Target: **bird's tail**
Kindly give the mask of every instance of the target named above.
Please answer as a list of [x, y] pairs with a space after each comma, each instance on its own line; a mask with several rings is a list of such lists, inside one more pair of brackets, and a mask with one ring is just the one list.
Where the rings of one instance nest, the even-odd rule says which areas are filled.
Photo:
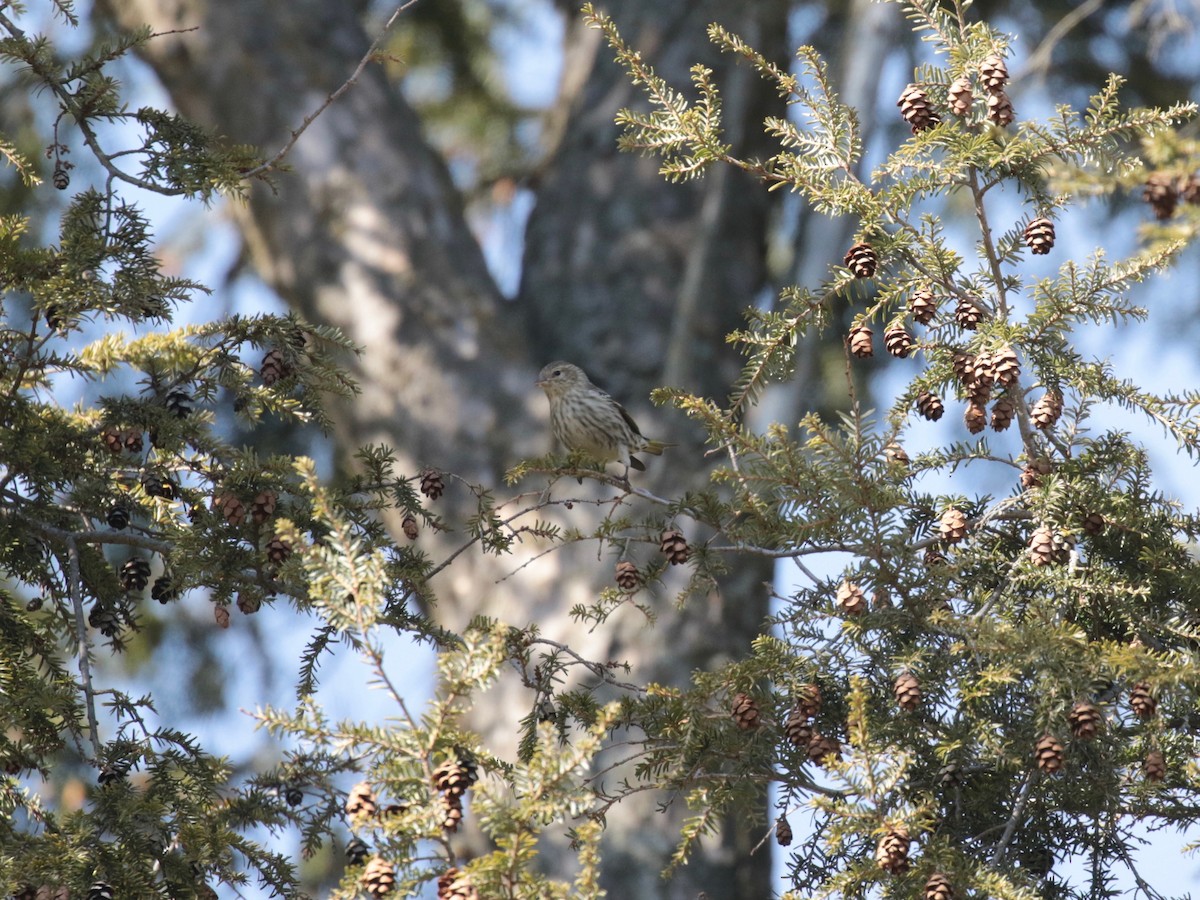
[[650, 440], [646, 442], [645, 446], [641, 448], [641, 452], [645, 452], [654, 455], [661, 455], [665, 449], [678, 445], [674, 443], [664, 442], [654, 440]]

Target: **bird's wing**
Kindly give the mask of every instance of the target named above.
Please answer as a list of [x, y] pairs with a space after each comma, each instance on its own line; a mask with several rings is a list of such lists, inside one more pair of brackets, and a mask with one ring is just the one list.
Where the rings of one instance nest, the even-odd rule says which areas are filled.
[[640, 437], [644, 438], [638, 426], [634, 420], [621, 404], [614, 401], [621, 415], [634, 434]]

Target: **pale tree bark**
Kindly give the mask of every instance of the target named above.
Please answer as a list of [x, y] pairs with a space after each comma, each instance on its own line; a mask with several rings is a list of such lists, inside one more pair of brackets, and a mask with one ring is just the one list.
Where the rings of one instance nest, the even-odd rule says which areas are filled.
[[[538, 206], [528, 232], [523, 291], [515, 304], [500, 300], [441, 159], [422, 139], [417, 116], [374, 67], [297, 142], [273, 189], [257, 185], [237, 215], [250, 257], [264, 280], [303, 315], [341, 327], [364, 351], [352, 364], [364, 392], [355, 402], [334, 407], [342, 448], [382, 441], [395, 448], [409, 472], [428, 464], [492, 486], [518, 458], [547, 451], [544, 399], [531, 383], [538, 365], [559, 355], [579, 362], [645, 419], [644, 431], [683, 444], [651, 469], [659, 492], [705, 486], [709, 464], [678, 414], [651, 413], [644, 400], [650, 387], [666, 382], [720, 396], [738, 367], [722, 341], [765, 282], [766, 193], [731, 172], [684, 185], [664, 185], [654, 161], [616, 154], [613, 116], [618, 107], [637, 103], [636, 92], [591, 38], [583, 38], [571, 27], [556, 150], [538, 186]], [[125, 28], [147, 23], [162, 33], [143, 50], [184, 116], [270, 153], [348, 76], [369, 45], [352, 6], [335, 0], [105, 0], [108, 14]], [[690, 669], [744, 654], [765, 615], [770, 566], [746, 562], [720, 593], [675, 611], [665, 599], [655, 628], [630, 609], [586, 634], [565, 613], [611, 580], [613, 562], [589, 545], [550, 554], [504, 581], [514, 562], [466, 554], [432, 584], [440, 599], [436, 614], [456, 626], [480, 611], [519, 626], [531, 623], [595, 660], [628, 659], [638, 678], [684, 683]], [[745, 153], [754, 150], [771, 87], [712, 54], [703, 29], [712, 19], [780, 51], [787, 24], [785, 3], [624, 1], [610, 8], [626, 36], [681, 87], [689, 64], [707, 61], [728, 86], [727, 132]], [[609, 815], [607, 885], [614, 896], [692, 898], [703, 888], [714, 897], [767, 897], [767, 852], [749, 853], [761, 835], [732, 824], [669, 884], [658, 878], [682, 810], [659, 816], [651, 804]], [[479, 706], [474, 720], [506, 750], [531, 702], [530, 692], [513, 683]], [[453, 523], [472, 509], [467, 491], [452, 487], [437, 507]], [[564, 515], [585, 531], [602, 515], [581, 504]], [[455, 539], [421, 535], [435, 557]]]

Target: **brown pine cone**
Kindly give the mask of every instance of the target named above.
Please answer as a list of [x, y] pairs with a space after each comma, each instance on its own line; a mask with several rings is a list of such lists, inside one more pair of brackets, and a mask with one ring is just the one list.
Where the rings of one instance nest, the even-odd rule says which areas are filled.
[[100, 433], [100, 438], [105, 447], [114, 455], [122, 453], [125, 448], [123, 433], [118, 430], [110, 428], [105, 428]]
[[228, 524], [235, 526], [241, 525], [246, 515], [246, 506], [233, 492], [225, 491], [213, 497], [212, 506], [213, 511], [220, 513]]
[[815, 718], [821, 711], [823, 700], [823, 696], [819, 685], [811, 682], [800, 685], [795, 692], [795, 705], [803, 716], [809, 719]]
[[266, 545], [265, 551], [268, 558], [273, 564], [279, 565], [286, 561], [292, 554], [293, 550], [290, 542], [283, 539], [277, 536], [273, 535]]
[[411, 514], [406, 514], [403, 518], [401, 524], [402, 531], [407, 539], [414, 542], [419, 537], [419, 526], [415, 517]]
[[453, 756], [442, 761], [433, 771], [432, 776], [434, 789], [447, 795], [460, 796], [478, 780], [477, 766], [472, 758], [468, 756]]
[[256, 494], [250, 505], [251, 518], [257, 524], [263, 524], [274, 515], [277, 507], [278, 498], [276, 493], [269, 489], [264, 489]]
[[845, 614], [855, 616], [862, 615], [868, 611], [868, 602], [864, 591], [857, 584], [844, 580], [839, 586], [836, 593], [836, 602]]
[[915, 84], [910, 83], [902, 93], [897, 103], [903, 118], [910, 126], [912, 133], [915, 134], [932, 127], [940, 122], [940, 117], [931, 104], [928, 96], [922, 88]]
[[999, 127], [1006, 127], [1015, 120], [1015, 109], [1007, 93], [1002, 90], [997, 90], [990, 93], [987, 100], [988, 112], [988, 119]]
[[440, 797], [441, 828], [446, 831], [452, 833], [457, 832], [463, 818], [463, 811], [461, 795], [456, 794], [442, 793]]
[[971, 110], [974, 100], [971, 82], [968, 77], [963, 76], [953, 81], [948, 90], [948, 99], [951, 111], [960, 118], [965, 118]]
[[966, 296], [959, 298], [955, 311], [955, 320], [960, 327], [967, 330], [976, 330], [982, 315], [982, 310]]
[[911, 838], [906, 828], [902, 824], [889, 828], [878, 843], [875, 855], [877, 866], [893, 875], [903, 874], [909, 867], [909, 853]]
[[939, 537], [948, 544], [955, 544], [964, 540], [967, 534], [968, 526], [965, 514], [960, 510], [954, 507], [948, 507], [941, 516], [939, 523]]
[[1156, 172], [1150, 174], [1146, 180], [1143, 192], [1143, 198], [1151, 207], [1157, 219], [1161, 221], [1168, 219], [1173, 215], [1179, 199], [1175, 179], [1165, 173]]
[[990, 370], [994, 382], [1004, 388], [1011, 386], [1020, 376], [1020, 364], [1017, 356], [1011, 346], [1005, 345], [994, 351], [990, 356]]
[[635, 564], [628, 560], [622, 560], [615, 565], [615, 580], [618, 586], [625, 592], [633, 592], [640, 586], [641, 577]]
[[1068, 560], [1070, 547], [1068, 540], [1061, 534], [1048, 525], [1042, 524], [1035, 529], [1028, 544], [1028, 553], [1035, 565], [1041, 566], [1064, 563]]
[[432, 468], [423, 470], [420, 476], [420, 489], [423, 494], [433, 500], [437, 500], [443, 494], [445, 487], [444, 481], [440, 472]]
[[934, 872], [926, 882], [924, 888], [924, 900], [954, 900], [955, 895], [951, 883], [945, 874]]
[[841, 759], [841, 745], [836, 737], [822, 735], [814, 730], [809, 742], [807, 753], [810, 760], [824, 767], [829, 765], [833, 762]]
[[266, 387], [271, 387], [290, 373], [281, 349], [274, 348], [266, 353], [260, 365], [260, 376], [263, 383]]
[[793, 831], [785, 815], [781, 815], [776, 823], [775, 830], [775, 837], [778, 844], [783, 847], [787, 847], [792, 843], [793, 837]]
[[1074, 704], [1068, 716], [1068, 723], [1074, 737], [1080, 740], [1090, 740], [1094, 738], [1104, 723], [1103, 715], [1097, 707], [1089, 702], [1081, 701]]
[[1144, 682], [1138, 682], [1130, 690], [1129, 703], [1132, 710], [1137, 717], [1144, 720], [1151, 718], [1156, 714], [1157, 706], [1157, 701], [1152, 692], [1148, 683]]
[[686, 563], [690, 557], [690, 548], [686, 539], [682, 533], [676, 529], [667, 529], [662, 532], [660, 539], [660, 550], [667, 558], [670, 565], [678, 565]]
[[971, 398], [964, 412], [964, 423], [970, 434], [978, 434], [982, 432], [986, 429], [987, 421], [987, 414], [986, 407], [980, 402]]
[[344, 807], [346, 814], [352, 818], [374, 818], [378, 810], [376, 799], [370, 784], [366, 782], [359, 782], [352, 787], [348, 794]]
[[861, 242], [853, 245], [846, 253], [844, 257], [844, 264], [851, 270], [855, 277], [860, 279], [873, 277], [876, 271], [878, 261], [875, 251], [869, 243]]
[[1089, 513], [1084, 517], [1082, 525], [1085, 532], [1091, 535], [1096, 535], [1102, 533], [1106, 527], [1107, 523], [1105, 518], [1102, 514], [1093, 511]]
[[1200, 204], [1200, 177], [1195, 174], [1191, 174], [1180, 181], [1179, 194], [1180, 199], [1191, 204]]
[[359, 878], [359, 883], [367, 893], [376, 898], [383, 897], [393, 890], [395, 883], [395, 869], [390, 863], [380, 857], [373, 857], [367, 864]]
[[1060, 418], [1063, 408], [1062, 396], [1053, 391], [1049, 391], [1035, 403], [1030, 413], [1033, 424], [1040, 430], [1044, 430], [1053, 426]]
[[1043, 477], [1053, 472], [1053, 464], [1047, 458], [1039, 458], [1026, 464], [1020, 476], [1020, 481], [1023, 488], [1028, 489], [1042, 485]]
[[847, 341], [851, 354], [858, 358], [868, 358], [873, 356], [872, 331], [868, 326], [860, 322], [852, 326], [848, 333]]
[[454, 867], [450, 867], [437, 878], [437, 900], [478, 900], [479, 896], [478, 891], [467, 874]]
[[811, 740], [813, 733], [813, 727], [808, 717], [798, 705], [792, 708], [787, 717], [784, 724], [784, 734], [788, 741], [798, 748], [806, 750]]
[[979, 71], [982, 83], [988, 91], [993, 91], [1002, 88], [1008, 83], [1009, 75], [1005, 60], [1001, 56], [994, 54], [989, 56], [981, 63]]
[[749, 731], [756, 730], [761, 724], [760, 718], [761, 714], [757, 703], [751, 696], [740, 691], [734, 696], [731, 708], [731, 715], [739, 729], [743, 731]]
[[1147, 780], [1158, 782], [1164, 780], [1166, 773], [1166, 763], [1164, 753], [1160, 750], [1154, 749], [1147, 752], [1146, 756], [1143, 763], [1143, 772]]
[[1027, 245], [1035, 255], [1047, 255], [1055, 244], [1055, 227], [1052, 221], [1044, 216], [1033, 219], [1024, 230], [1024, 238]]
[[952, 360], [952, 368], [960, 383], [969, 390], [975, 381], [976, 363], [976, 357], [971, 354], [959, 351], [954, 353]]
[[926, 286], [916, 291], [909, 299], [909, 308], [915, 321], [925, 326], [933, 319], [938, 307], [937, 301], [931, 289]]
[[1010, 426], [1015, 415], [1015, 405], [1009, 396], [1001, 396], [992, 407], [991, 420], [991, 427], [997, 432], [1005, 430]]
[[928, 420], [933, 421], [939, 420], [942, 416], [944, 412], [944, 406], [940, 398], [928, 391], [923, 391], [917, 396], [916, 405], [918, 410], [921, 415]]
[[886, 460], [890, 463], [906, 467], [910, 465], [911, 461], [908, 455], [901, 445], [894, 441], [890, 441], [884, 448], [884, 455]]
[[884, 337], [885, 347], [888, 353], [899, 358], [906, 358], [912, 352], [913, 344], [913, 339], [901, 324], [895, 324], [888, 327], [885, 331]]
[[893, 687], [893, 692], [898, 705], [904, 710], [911, 712], [919, 706], [922, 695], [920, 684], [917, 678], [911, 672], [904, 672], [896, 678]]
[[1036, 762], [1039, 769], [1049, 775], [1056, 774], [1062, 770], [1065, 762], [1065, 750], [1063, 746], [1053, 735], [1046, 733], [1037, 742], [1035, 749]]

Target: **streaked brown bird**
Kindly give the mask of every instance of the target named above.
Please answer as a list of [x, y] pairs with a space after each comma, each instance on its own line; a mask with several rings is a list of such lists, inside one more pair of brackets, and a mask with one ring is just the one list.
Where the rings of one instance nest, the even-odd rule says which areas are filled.
[[555, 361], [542, 368], [536, 383], [545, 391], [550, 403], [551, 426], [555, 438], [569, 450], [581, 452], [603, 464], [618, 460], [624, 465], [626, 477], [629, 469], [644, 470], [644, 464], [632, 454], [642, 452], [658, 455], [673, 444], [647, 439], [627, 411], [607, 393], [594, 385], [579, 367], [563, 361]]

